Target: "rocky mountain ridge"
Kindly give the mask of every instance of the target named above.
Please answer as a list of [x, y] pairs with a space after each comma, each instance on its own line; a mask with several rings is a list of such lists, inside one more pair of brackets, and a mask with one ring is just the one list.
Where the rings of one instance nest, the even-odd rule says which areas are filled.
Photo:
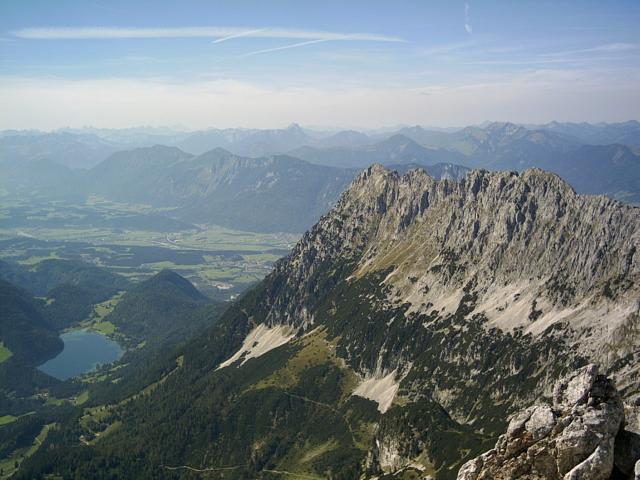
[[386, 301], [397, 306], [411, 304], [410, 312], [454, 312], [465, 295], [473, 294], [476, 299], [473, 312], [485, 315], [489, 325], [508, 331], [518, 329], [537, 335], [557, 324], [567, 324], [576, 331], [575, 341], [594, 354], [638, 314], [640, 259], [636, 253], [640, 245], [640, 210], [605, 198], [578, 195], [556, 175], [534, 169], [522, 173], [473, 171], [461, 182], [435, 180], [422, 171], [414, 170], [403, 176], [374, 165], [362, 173], [343, 196], [333, 211], [324, 217], [298, 244], [286, 262], [276, 268], [298, 295], [287, 297], [287, 303], [295, 307], [282, 318], [280, 310], [274, 310], [270, 321], [312, 325], [314, 320], [305, 313], [307, 286], [302, 280], [317, 263], [338, 259], [355, 264], [353, 278], [360, 278], [370, 273], [386, 271], [383, 284], [391, 289]]
[[16, 185], [24, 184], [23, 191], [30, 192], [34, 187], [43, 192], [68, 192], [63, 188], [64, 178], [79, 174], [66, 168], [90, 168], [116, 151], [125, 151], [135, 147], [150, 147], [157, 144], [179, 147], [190, 154], [200, 155], [220, 147], [239, 156], [258, 157], [287, 154], [319, 165], [342, 168], [363, 168], [373, 163], [388, 165], [415, 163], [423, 165], [451, 163], [473, 168], [522, 171], [528, 168], [537, 167], [559, 174], [580, 193], [604, 194], [629, 203], [640, 203], [640, 162], [638, 121], [616, 124], [575, 124], [519, 125], [507, 122], [492, 122], [481, 125], [449, 130], [430, 130], [417, 126], [366, 134], [354, 131], [314, 132], [294, 124], [284, 129], [215, 129], [192, 132], [173, 131], [169, 129], [67, 129], [51, 133], [32, 131], [0, 131], [0, 162], [11, 178], [1, 186], [15, 191]]
[[279, 231], [298, 232], [303, 231], [334, 203], [336, 199], [353, 177], [355, 171], [310, 164], [298, 159], [282, 155], [258, 158], [241, 157], [219, 148], [195, 157], [174, 147], [155, 146], [117, 153], [86, 173], [82, 190], [87, 195], [97, 194], [111, 200], [147, 204], [161, 208], [172, 208], [168, 215], [183, 219], [190, 219], [197, 223], [209, 223], [252, 231]]
[[640, 432], [632, 430], [640, 411], [636, 408], [628, 408], [630, 426], [625, 423], [625, 408], [612, 380], [600, 374], [597, 364], [589, 364], [556, 383], [551, 405], [544, 404], [529, 407], [512, 418], [505, 434], [501, 435], [495, 448], [468, 462], [460, 470], [457, 480], [513, 480], [517, 479], [574, 480], [609, 480], [615, 471], [615, 478], [637, 479], [640, 472]]

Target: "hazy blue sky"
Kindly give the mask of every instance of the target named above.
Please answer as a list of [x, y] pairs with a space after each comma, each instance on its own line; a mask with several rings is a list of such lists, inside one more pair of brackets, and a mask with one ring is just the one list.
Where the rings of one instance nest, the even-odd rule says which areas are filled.
[[0, 0], [0, 128], [54, 128], [65, 126], [183, 125], [194, 128], [213, 126], [279, 127], [295, 121], [308, 126], [376, 127], [401, 124], [464, 125], [489, 120], [540, 122], [552, 120], [617, 121], [640, 117], [640, 1], [386, 1], [213, 1]]

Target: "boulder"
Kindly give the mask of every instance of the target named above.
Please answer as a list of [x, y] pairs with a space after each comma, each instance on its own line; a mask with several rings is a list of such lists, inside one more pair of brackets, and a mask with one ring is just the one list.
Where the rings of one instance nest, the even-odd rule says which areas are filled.
[[495, 448], [464, 464], [458, 474], [458, 480], [607, 480], [611, 478], [615, 462], [617, 470], [629, 478], [633, 478], [636, 451], [635, 436], [621, 429], [624, 422], [624, 405], [612, 381], [599, 373], [598, 365], [590, 364], [570, 374], [558, 382], [554, 388], [552, 405], [536, 405], [528, 408], [512, 417], [505, 433], [498, 438]]

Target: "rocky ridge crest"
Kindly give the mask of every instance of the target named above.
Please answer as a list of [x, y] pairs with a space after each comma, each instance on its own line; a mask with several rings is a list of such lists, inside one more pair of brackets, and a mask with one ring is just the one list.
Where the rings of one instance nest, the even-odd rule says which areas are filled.
[[458, 474], [458, 480], [512, 480], [516, 479], [537, 480], [607, 480], [613, 477], [634, 479], [634, 474], [640, 467], [640, 434], [625, 429], [625, 411], [622, 400], [611, 379], [599, 374], [598, 365], [590, 364], [570, 374], [555, 385], [552, 403], [532, 406], [513, 416], [505, 434], [500, 436], [494, 448], [463, 465]]
[[635, 352], [634, 342], [627, 344], [615, 340], [622, 334], [640, 339], [638, 320], [640, 304], [640, 210], [602, 196], [578, 195], [556, 175], [537, 169], [520, 173], [473, 170], [460, 182], [433, 179], [420, 169], [402, 175], [373, 164], [356, 178], [332, 211], [301, 239], [288, 258], [277, 264], [275, 274], [284, 280], [268, 318], [270, 324], [286, 323], [309, 328], [315, 322], [310, 312], [320, 287], [312, 282], [323, 265], [332, 264], [332, 275], [339, 276], [335, 264], [342, 263], [353, 279], [377, 272], [388, 271], [384, 283], [389, 288], [388, 301], [390, 305], [410, 305], [409, 313], [453, 313], [467, 293], [475, 296], [473, 313], [484, 315], [488, 328], [497, 327], [504, 331], [518, 329], [536, 336], [557, 326], [568, 344], [577, 345], [580, 353], [606, 364]]

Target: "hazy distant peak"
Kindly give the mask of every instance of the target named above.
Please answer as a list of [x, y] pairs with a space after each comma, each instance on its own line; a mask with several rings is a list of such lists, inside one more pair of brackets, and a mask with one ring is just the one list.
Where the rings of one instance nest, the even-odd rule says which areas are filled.
[[371, 141], [370, 137], [363, 133], [353, 130], [343, 130], [332, 135], [322, 140], [322, 145], [327, 147], [356, 146], [365, 145]]
[[388, 138], [385, 142], [394, 143], [413, 143], [417, 144], [417, 142], [416, 142], [407, 136], [401, 133], [396, 133]]
[[510, 122], [494, 122], [489, 125], [486, 128], [489, 132], [498, 133], [505, 135], [511, 135], [522, 132], [526, 129], [520, 126]]
[[191, 157], [191, 154], [185, 152], [177, 147], [161, 145], [154, 145], [152, 146], [135, 148], [131, 150], [124, 150], [115, 153], [108, 158], [127, 157], [146, 158], [152, 161], [155, 159], [159, 160], [170, 159], [181, 159]]
[[207, 158], [211, 159], [215, 158], [226, 159], [236, 156], [233, 153], [221, 147], [217, 147], [204, 153], [199, 156], [199, 158]]
[[292, 123], [286, 127], [286, 130], [293, 131], [298, 131], [304, 133], [304, 131], [301, 126], [297, 123], [294, 122]]

